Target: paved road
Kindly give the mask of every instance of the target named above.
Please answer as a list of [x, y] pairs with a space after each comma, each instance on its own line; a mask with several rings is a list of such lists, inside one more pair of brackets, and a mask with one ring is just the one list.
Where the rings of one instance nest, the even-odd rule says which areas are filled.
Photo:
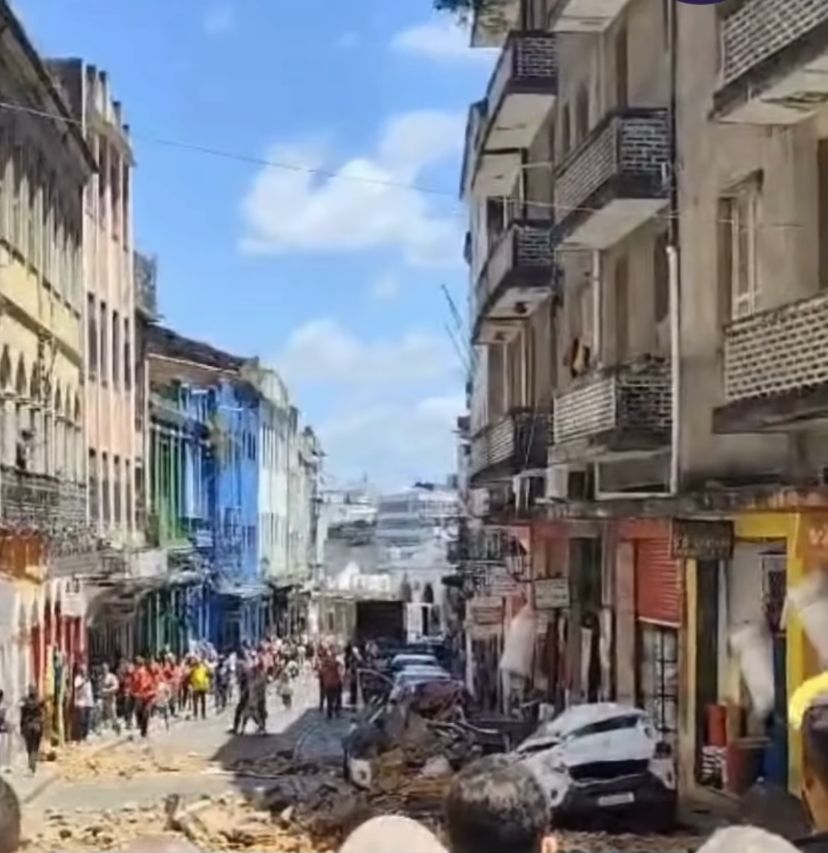
[[[293, 709], [285, 710], [277, 697], [269, 697], [268, 735], [235, 736], [228, 731], [232, 721], [232, 709], [202, 721], [181, 721], [165, 732], [159, 722], [154, 722], [148, 741], [156, 756], [190, 758], [196, 765], [201, 758], [210, 763], [194, 771], [167, 773], [142, 773], [126, 778], [108, 776], [74, 782], [56, 777], [28, 802], [26, 812], [34, 818], [41, 816], [46, 809], [101, 811], [131, 805], [138, 806], [155, 802], [169, 794], [176, 793], [189, 800], [203, 796], [217, 796], [229, 790], [253, 791], [263, 786], [263, 781], [231, 770], [237, 761], [280, 752], [292, 752], [300, 760], [337, 761], [341, 753], [341, 739], [349, 722], [348, 716], [330, 722], [318, 712], [316, 686], [312, 679], [306, 679], [297, 687]], [[109, 748], [134, 752], [143, 748], [139, 740]]]

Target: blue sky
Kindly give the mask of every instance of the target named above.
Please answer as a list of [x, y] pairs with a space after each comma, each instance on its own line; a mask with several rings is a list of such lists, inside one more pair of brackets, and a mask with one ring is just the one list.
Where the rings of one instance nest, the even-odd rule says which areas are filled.
[[[108, 71], [135, 138], [135, 231], [137, 247], [159, 257], [161, 308], [166, 324], [239, 354], [258, 356], [282, 370], [306, 421], [318, 429], [328, 454], [328, 472], [339, 479], [367, 475], [384, 487], [402, 486], [416, 478], [439, 478], [454, 467], [453, 421], [463, 407], [463, 370], [443, 327], [450, 317], [439, 285], [445, 282], [461, 307], [465, 305], [467, 276], [461, 255], [465, 219], [455, 195], [467, 103], [482, 96], [494, 58], [466, 48], [466, 37], [447, 19], [432, 15], [430, 0], [75, 0], [19, 0], [14, 4], [38, 50], [49, 56], [79, 56]], [[348, 175], [338, 180], [198, 153], [162, 141], [183, 143]], [[449, 195], [414, 193], [386, 183], [431, 187]]]

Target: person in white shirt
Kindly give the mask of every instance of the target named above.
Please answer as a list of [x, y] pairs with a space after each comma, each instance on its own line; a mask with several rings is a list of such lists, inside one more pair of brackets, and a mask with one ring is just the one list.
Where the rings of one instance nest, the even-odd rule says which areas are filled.
[[92, 712], [94, 705], [94, 696], [92, 684], [85, 666], [81, 664], [77, 667], [74, 684], [75, 734], [76, 740], [85, 741], [88, 737]]
[[117, 735], [120, 731], [120, 724], [118, 720], [116, 704], [119, 687], [119, 680], [116, 674], [110, 670], [108, 666], [103, 664], [103, 676], [101, 688], [103, 724], [111, 726]]

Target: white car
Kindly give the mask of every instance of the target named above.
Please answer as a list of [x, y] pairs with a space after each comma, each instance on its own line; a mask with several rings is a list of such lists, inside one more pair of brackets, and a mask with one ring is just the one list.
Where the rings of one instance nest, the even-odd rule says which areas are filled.
[[395, 674], [405, 669], [416, 666], [428, 666], [439, 667], [440, 665], [436, 657], [431, 654], [398, 654], [392, 660], [389, 668], [391, 673]]
[[670, 829], [675, 822], [677, 800], [675, 759], [670, 745], [660, 740], [649, 715], [644, 710], [613, 703], [596, 703], [573, 706], [553, 720], [543, 724], [514, 751], [513, 757], [531, 770], [548, 796], [553, 820], [595, 821], [635, 815], [655, 829]]

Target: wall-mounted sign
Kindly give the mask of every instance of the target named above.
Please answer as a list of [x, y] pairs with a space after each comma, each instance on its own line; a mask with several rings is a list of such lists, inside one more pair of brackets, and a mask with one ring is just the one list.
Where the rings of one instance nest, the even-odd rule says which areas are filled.
[[734, 536], [733, 524], [728, 521], [716, 521], [673, 519], [671, 526], [671, 555], [674, 559], [727, 560], [733, 556]]
[[796, 549], [799, 556], [806, 560], [828, 561], [828, 514], [822, 513], [803, 514]]
[[537, 579], [534, 584], [535, 596], [535, 610], [564, 609], [570, 606], [568, 578], [564, 577]]
[[497, 597], [490, 596], [472, 599], [469, 604], [470, 612], [473, 624], [478, 626], [485, 625], [498, 625], [502, 624], [503, 612], [502, 600]]
[[507, 597], [516, 594], [519, 590], [519, 584], [508, 570], [506, 566], [495, 566], [489, 568], [486, 573], [485, 590], [487, 596], [494, 597]]

